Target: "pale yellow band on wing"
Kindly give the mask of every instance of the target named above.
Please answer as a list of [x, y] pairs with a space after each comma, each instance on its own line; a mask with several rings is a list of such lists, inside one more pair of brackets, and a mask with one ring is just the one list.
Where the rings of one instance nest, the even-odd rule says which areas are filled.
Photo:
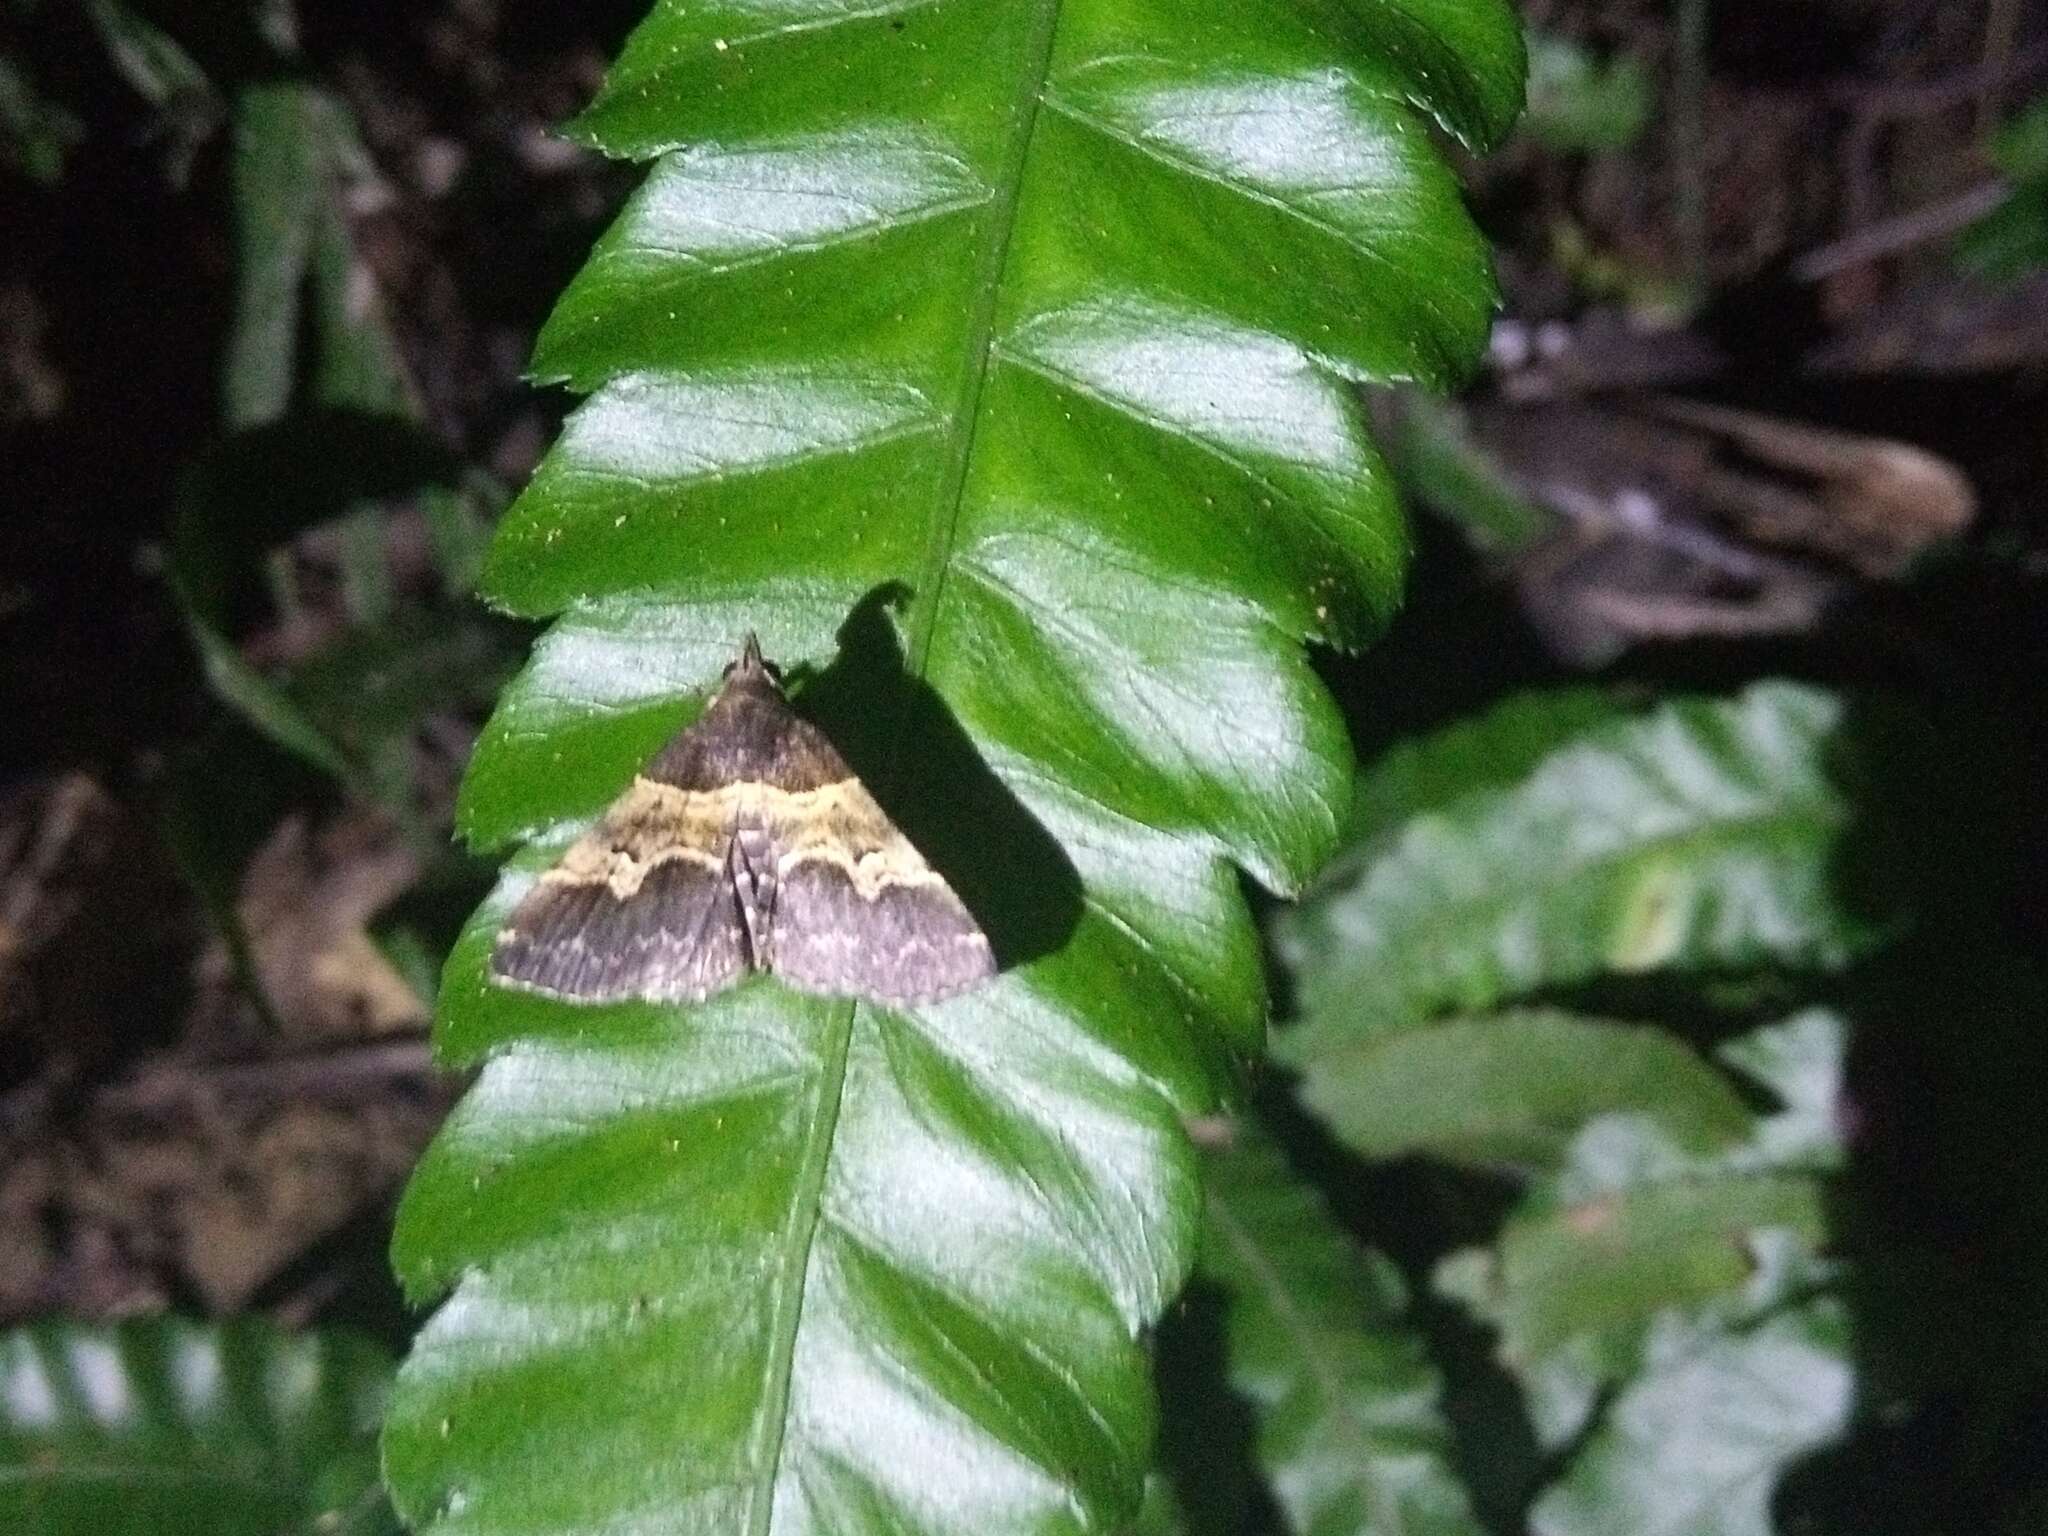
[[886, 887], [927, 887], [945, 884], [888, 818], [857, 778], [795, 792], [756, 782], [738, 782], [707, 791], [691, 791], [639, 777], [614, 804], [598, 827], [578, 840], [541, 882], [568, 885], [605, 884], [618, 901], [632, 898], [652, 871], [668, 861], [683, 861], [717, 872], [723, 867], [728, 843], [739, 828], [754, 827], [767, 833], [777, 851], [778, 874], [806, 862], [826, 863], [843, 870], [862, 898], [872, 900]]

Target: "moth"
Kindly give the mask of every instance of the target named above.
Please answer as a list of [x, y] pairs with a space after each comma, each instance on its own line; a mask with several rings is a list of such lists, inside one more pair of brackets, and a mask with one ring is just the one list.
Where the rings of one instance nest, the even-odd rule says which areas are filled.
[[591, 831], [579, 839], [516, 905], [496, 939], [488, 971], [501, 984], [576, 1003], [700, 1001], [754, 972], [768, 972], [800, 991], [900, 1004], [933, 1002], [981, 984], [996, 972], [990, 943], [960, 899], [893, 823], [821, 731], [795, 714], [752, 634], [703, 714], [657, 753]]

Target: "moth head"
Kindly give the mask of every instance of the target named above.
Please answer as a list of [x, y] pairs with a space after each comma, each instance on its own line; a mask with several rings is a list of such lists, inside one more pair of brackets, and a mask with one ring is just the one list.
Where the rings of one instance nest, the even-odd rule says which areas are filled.
[[723, 668], [722, 677], [727, 683], [735, 679], [748, 680], [764, 679], [779, 687], [782, 675], [781, 669], [763, 659], [757, 637], [751, 630], [747, 635], [739, 659]]

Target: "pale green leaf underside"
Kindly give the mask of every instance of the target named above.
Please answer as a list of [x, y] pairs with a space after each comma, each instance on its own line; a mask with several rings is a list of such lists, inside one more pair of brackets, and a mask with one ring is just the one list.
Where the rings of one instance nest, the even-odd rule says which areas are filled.
[[365, 1341], [339, 1334], [290, 1336], [251, 1320], [217, 1326], [154, 1318], [113, 1327], [49, 1323], [0, 1334], [0, 1528], [13, 1536], [357, 1536], [389, 1530], [389, 1512], [376, 1486], [374, 1450], [390, 1372], [389, 1358]]
[[[1356, 424], [1347, 379], [1449, 379], [1479, 345], [1490, 299], [1483, 248], [1424, 129], [1424, 113], [1477, 142], [1499, 131], [1520, 88], [1512, 19], [1499, 4], [1338, 0], [703, 0], [655, 6], [578, 130], [608, 152], [660, 158], [544, 332], [535, 371], [591, 393], [499, 531], [484, 586], [511, 610], [559, 617], [486, 730], [464, 791], [463, 826], [483, 846], [537, 837], [450, 961], [440, 1041], [483, 1072], [408, 1191], [396, 1257], [416, 1294], [452, 1293], [405, 1367], [386, 1444], [390, 1479], [409, 1515], [430, 1532], [994, 1533], [1117, 1529], [1137, 1509], [1152, 1418], [1140, 1340], [1190, 1266], [1198, 1204], [1179, 1114], [1212, 1106], [1263, 1032], [1261, 969], [1239, 874], [1292, 891], [1331, 849], [1348, 789], [1344, 730], [1301, 655], [1303, 639], [1361, 642], [1392, 606], [1404, 541], [1380, 464]], [[931, 707], [850, 708], [830, 677], [803, 693], [881, 796], [980, 912], [1008, 965], [996, 984], [946, 1005], [909, 1012], [798, 999], [760, 982], [699, 1008], [574, 1010], [484, 986], [489, 935], [533, 871], [697, 706], [748, 629], [785, 666], [828, 664], [847, 636], [854, 684], [889, 668], [846, 615], [877, 596], [890, 606], [882, 631]]]
[[1516, 1366], [1533, 1363], [1579, 1338], [1635, 1328], [1667, 1308], [1697, 1305], [1738, 1290], [1756, 1266], [1744, 1242], [1749, 1234], [1767, 1230], [1791, 1232], [1815, 1245], [1826, 1235], [1826, 1193], [1812, 1177], [1793, 1173], [1753, 1172], [1652, 1183], [1517, 1218], [1503, 1235], [1496, 1256], [1497, 1309], [1490, 1318], [1501, 1330], [1503, 1356]]
[[1802, 1457], [1836, 1439], [1848, 1425], [1855, 1394], [1849, 1321], [1841, 1302], [1824, 1298], [1781, 1312], [1752, 1328], [1695, 1340], [1653, 1365], [1621, 1393], [1560, 1482], [1545, 1493], [1531, 1512], [1531, 1530], [1539, 1536], [1773, 1536], [1772, 1500], [1782, 1473]]

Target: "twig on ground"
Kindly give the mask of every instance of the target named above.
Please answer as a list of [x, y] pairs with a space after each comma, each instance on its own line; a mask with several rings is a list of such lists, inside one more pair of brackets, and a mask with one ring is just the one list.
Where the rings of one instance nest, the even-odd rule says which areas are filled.
[[1863, 264], [1896, 255], [1952, 235], [1999, 208], [2011, 195], [2013, 189], [2003, 178], [1993, 178], [1950, 198], [1886, 219], [1875, 221], [1802, 255], [1793, 263], [1792, 274], [1799, 282], [1817, 282]]
[[[408, 1032], [330, 1049], [248, 1059], [217, 1061], [158, 1058], [131, 1074], [90, 1091], [87, 1102], [92, 1109], [120, 1112], [164, 1110], [202, 1098], [233, 1094], [277, 1099], [329, 1095], [396, 1078], [437, 1075], [425, 1033]], [[55, 1097], [44, 1082], [36, 1081], [10, 1091], [0, 1102], [0, 1132], [13, 1131], [49, 1116]]]

